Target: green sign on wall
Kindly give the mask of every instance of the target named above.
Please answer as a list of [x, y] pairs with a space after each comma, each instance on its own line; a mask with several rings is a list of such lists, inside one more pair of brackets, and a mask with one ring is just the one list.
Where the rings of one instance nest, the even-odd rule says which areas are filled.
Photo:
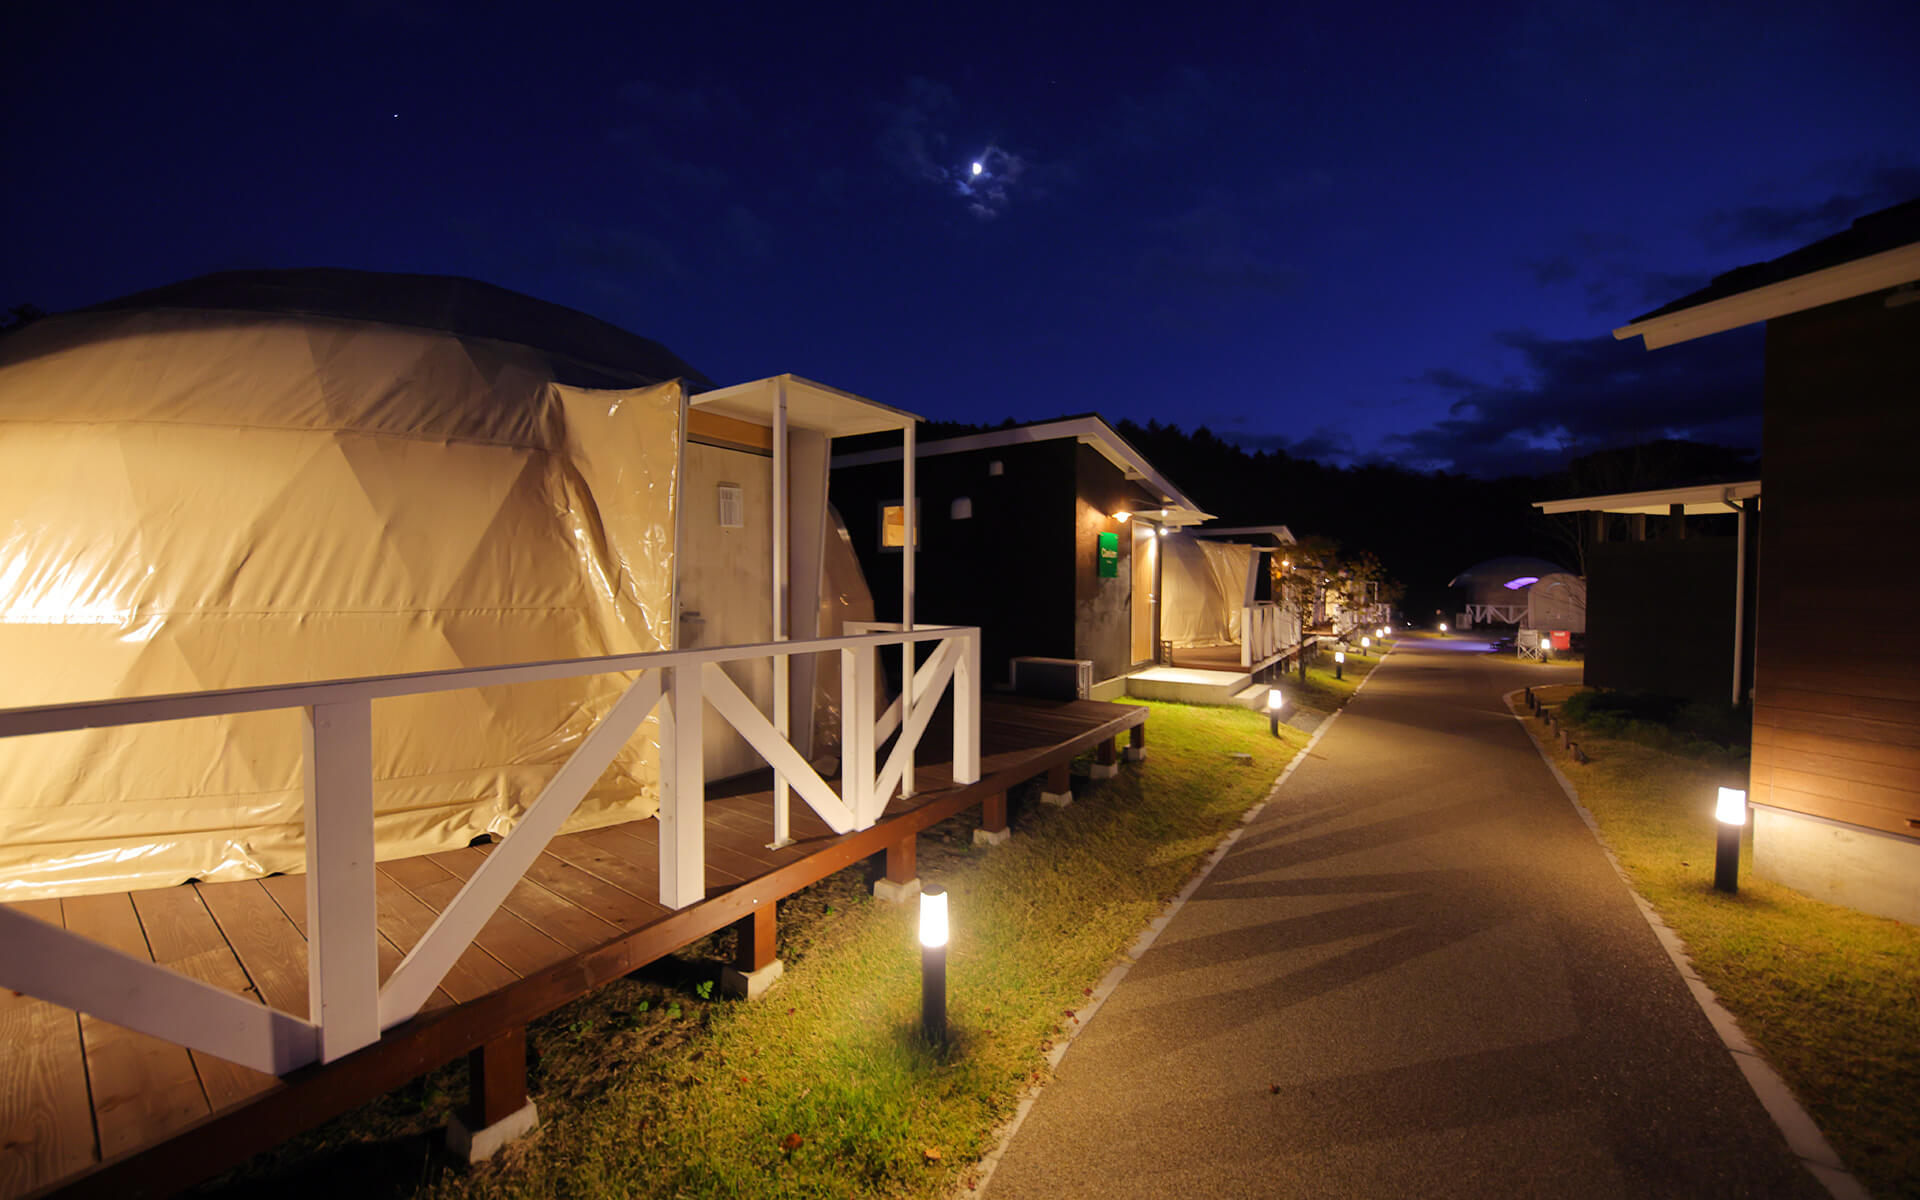
[[1102, 532], [1098, 534], [1097, 551], [1097, 576], [1103, 578], [1113, 578], [1118, 576], [1118, 535], [1113, 532]]

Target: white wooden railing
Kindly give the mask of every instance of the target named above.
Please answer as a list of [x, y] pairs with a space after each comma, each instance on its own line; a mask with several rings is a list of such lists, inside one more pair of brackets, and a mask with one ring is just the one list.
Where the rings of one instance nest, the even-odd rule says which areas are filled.
[[[833, 638], [590, 658], [0, 711], [0, 738], [290, 708], [303, 710], [309, 979], [309, 1015], [299, 1018], [103, 945], [0, 905], [0, 985], [265, 1072], [280, 1074], [314, 1061], [328, 1062], [369, 1044], [415, 1014], [647, 716], [660, 708], [659, 899], [667, 908], [682, 908], [704, 899], [703, 712], [711, 706], [835, 832], [872, 826], [911, 774], [912, 754], [950, 683], [953, 696], [953, 781], [979, 780], [980, 632], [970, 627], [927, 626]], [[372, 702], [395, 697], [609, 673], [632, 673], [633, 681], [385, 982], [380, 984], [377, 950], [372, 744]], [[723, 671], [723, 662], [837, 651], [841, 657], [843, 714], [840, 786], [837, 792]], [[882, 646], [938, 643], [914, 674], [910, 695], [876, 719], [876, 654]], [[878, 749], [897, 729], [900, 735], [883, 763]]]

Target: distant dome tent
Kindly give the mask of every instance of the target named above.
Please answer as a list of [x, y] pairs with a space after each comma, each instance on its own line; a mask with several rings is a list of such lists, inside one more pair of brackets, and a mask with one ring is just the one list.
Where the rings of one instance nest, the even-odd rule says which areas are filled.
[[[687, 391], [708, 381], [663, 347], [581, 313], [470, 280], [329, 270], [222, 273], [36, 322], [0, 340], [0, 708], [667, 649], [672, 640], [676, 527]], [[285, 711], [0, 741], [0, 901], [265, 874], [302, 867], [301, 754], [297, 715]], [[376, 831], [381, 859], [445, 848], [509, 828], [624, 685], [614, 676], [386, 700], [375, 706]], [[570, 829], [644, 817], [654, 810], [658, 754], [650, 720], [575, 813]]]
[[1530, 630], [1585, 631], [1586, 586], [1583, 579], [1549, 560], [1525, 556], [1507, 556], [1483, 561], [1461, 572], [1450, 581], [1449, 586], [1463, 591], [1460, 625], [1469, 628], [1477, 625], [1500, 624]]

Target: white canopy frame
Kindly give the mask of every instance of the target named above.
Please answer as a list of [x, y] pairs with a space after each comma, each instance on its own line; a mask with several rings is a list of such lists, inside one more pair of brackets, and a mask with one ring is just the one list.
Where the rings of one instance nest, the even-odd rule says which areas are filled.
[[[903, 438], [902, 472], [906, 530], [917, 531], [914, 467], [917, 415], [791, 374], [783, 374], [696, 395], [688, 401], [691, 408], [772, 427], [773, 495], [772, 582], [773, 638], [776, 643], [790, 641], [797, 623], [806, 637], [817, 633], [818, 594], [825, 549], [827, 478], [834, 438], [900, 430]], [[777, 655], [774, 660], [774, 728], [784, 739], [792, 734], [794, 690], [812, 696], [815, 665], [810, 658], [798, 663], [800, 679], [793, 678], [791, 656]], [[790, 844], [790, 779], [775, 763], [773, 849]], [[911, 531], [904, 539], [901, 633], [914, 631], [915, 537]], [[796, 429], [824, 436], [824, 452], [795, 459], [793, 433]], [[911, 681], [915, 675], [913, 642], [902, 644], [902, 679]], [[911, 720], [914, 687], [904, 687], [900, 700], [902, 728]], [[908, 747], [902, 779], [903, 795], [913, 794], [912, 746]], [[802, 586], [794, 587], [794, 574], [800, 574]], [[810, 732], [812, 712], [805, 714]]]

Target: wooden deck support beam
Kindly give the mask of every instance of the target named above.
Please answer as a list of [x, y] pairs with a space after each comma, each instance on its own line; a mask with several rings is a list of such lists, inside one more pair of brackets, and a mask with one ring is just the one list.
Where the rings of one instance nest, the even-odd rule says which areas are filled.
[[732, 925], [736, 937], [734, 958], [731, 964], [723, 968], [720, 981], [722, 993], [749, 1000], [758, 999], [784, 972], [784, 965], [776, 956], [776, 902], [771, 898], [757, 904], [751, 913]]
[[1105, 779], [1114, 777], [1118, 772], [1118, 737], [1111, 737], [1099, 743], [1095, 748], [1095, 760], [1090, 773], [1093, 779]]
[[980, 846], [993, 846], [1003, 844], [1010, 839], [1007, 797], [1006, 791], [999, 791], [984, 797], [981, 806], [981, 826], [973, 832], [974, 844]]
[[1070, 779], [1070, 767], [1068, 761], [1061, 761], [1049, 767], [1041, 794], [1041, 801], [1059, 807], [1065, 807], [1073, 802]]
[[1147, 758], [1147, 726], [1143, 723], [1132, 727], [1129, 731], [1129, 744], [1124, 753], [1124, 762], [1141, 762]]
[[469, 1102], [450, 1123], [447, 1132], [449, 1151], [471, 1164], [489, 1158], [503, 1146], [533, 1130], [538, 1124], [537, 1106], [527, 1097], [526, 1038], [525, 1025], [513, 1025], [497, 1033], [468, 1054], [470, 1093]]
[[918, 895], [922, 885], [917, 875], [917, 835], [909, 834], [905, 838], [885, 846], [883, 873], [873, 884], [873, 892], [877, 899], [893, 903], [903, 903]]

